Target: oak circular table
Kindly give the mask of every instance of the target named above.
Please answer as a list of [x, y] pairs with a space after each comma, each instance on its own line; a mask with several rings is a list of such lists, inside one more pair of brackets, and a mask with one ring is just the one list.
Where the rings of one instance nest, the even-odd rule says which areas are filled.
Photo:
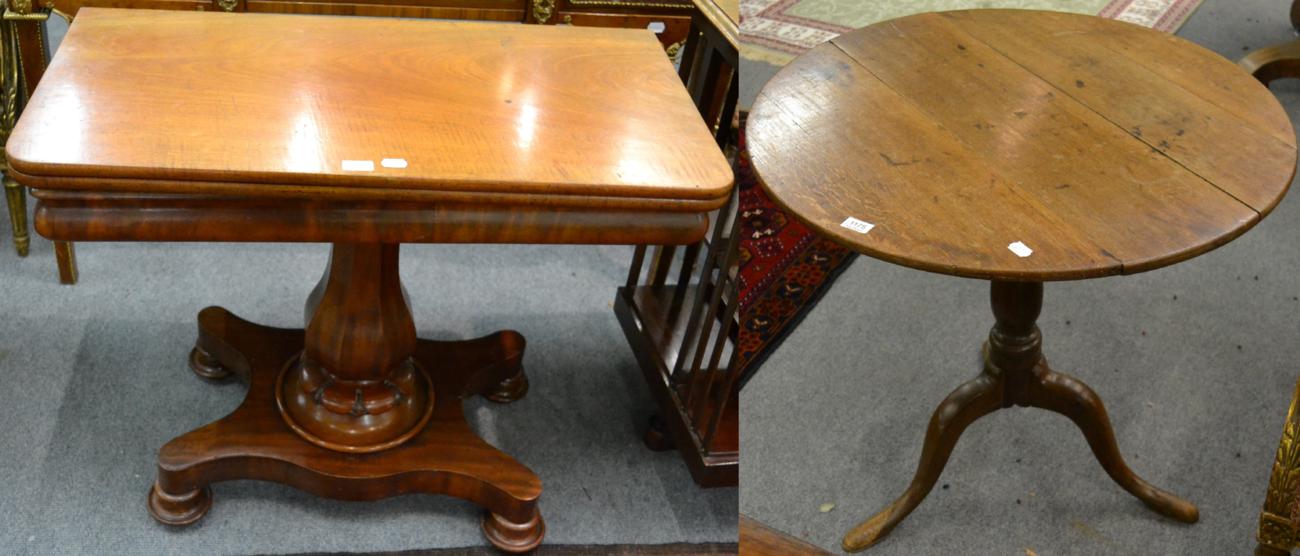
[[1158, 513], [1183, 522], [1196, 522], [1199, 512], [1192, 503], [1154, 487], [1136, 475], [1124, 461], [1099, 396], [1083, 382], [1048, 367], [1035, 323], [1042, 305], [1043, 283], [1141, 272], [1177, 263], [1223, 245], [1252, 227], [1280, 201], [1293, 177], [1297, 156], [1294, 132], [1285, 112], [1269, 91], [1232, 63], [1187, 41], [1126, 23], [1063, 13], [1011, 10], [976, 10], [923, 14], [880, 23], [839, 36], [799, 57], [778, 73], [761, 92], [748, 119], [748, 147], [761, 184], [779, 205], [822, 233], [867, 256], [921, 270], [990, 281], [994, 325], [985, 346], [983, 371], [943, 400], [930, 421], [915, 478], [899, 499], [846, 534], [842, 547], [853, 552], [877, 543], [916, 508], [933, 487], [962, 431], [982, 415], [1014, 405], [1042, 408], [1068, 416], [1083, 432], [1096, 458], [1113, 480]]
[[653, 34], [643, 31], [386, 19], [94, 9], [83, 8], [5, 147], [13, 176], [37, 196], [36, 229], [50, 239], [108, 241], [316, 242], [333, 244], [327, 270], [306, 300], [303, 330], [254, 325], [217, 306], [201, 310], [190, 368], [204, 378], [238, 377], [249, 385], [245, 400], [231, 415], [172, 440], [159, 450], [157, 478], [149, 492], [148, 510], [161, 523], [183, 526], [200, 520], [212, 505], [211, 483], [241, 479], [273, 481], [331, 498], [363, 501], [413, 493], [448, 494], [484, 507], [483, 534], [499, 549], [522, 553], [538, 546], [546, 530], [538, 506], [542, 483], [530, 469], [480, 438], [464, 420], [461, 399], [477, 395], [507, 403], [525, 396], [524, 337], [512, 329], [461, 342], [419, 339], [398, 269], [401, 243], [689, 244], [703, 239], [710, 211], [727, 201], [733, 180], [730, 168]]

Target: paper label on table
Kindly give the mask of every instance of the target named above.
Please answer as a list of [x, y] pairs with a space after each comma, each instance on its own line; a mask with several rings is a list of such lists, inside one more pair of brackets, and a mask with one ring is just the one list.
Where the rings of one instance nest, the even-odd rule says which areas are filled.
[[374, 171], [374, 164], [372, 160], [342, 160], [342, 171]]
[[853, 217], [849, 217], [841, 223], [842, 227], [864, 234], [870, 231], [874, 226], [873, 224], [857, 219]]
[[401, 169], [407, 167], [407, 160], [400, 158], [385, 158], [381, 160], [381, 166], [388, 168]]
[[1018, 256], [1023, 258], [1032, 255], [1033, 250], [1023, 243], [1018, 241], [1007, 246], [1009, 250], [1010, 250]]

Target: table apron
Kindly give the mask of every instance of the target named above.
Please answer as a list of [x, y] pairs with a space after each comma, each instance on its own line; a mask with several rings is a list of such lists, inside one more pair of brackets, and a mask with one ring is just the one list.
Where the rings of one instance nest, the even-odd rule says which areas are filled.
[[34, 226], [41, 235], [55, 241], [270, 242], [417, 243], [616, 244], [687, 244], [702, 240], [708, 228], [709, 214], [635, 209], [608, 209], [442, 203], [409, 203], [275, 199], [190, 198], [179, 197], [67, 198], [61, 195], [38, 195]]

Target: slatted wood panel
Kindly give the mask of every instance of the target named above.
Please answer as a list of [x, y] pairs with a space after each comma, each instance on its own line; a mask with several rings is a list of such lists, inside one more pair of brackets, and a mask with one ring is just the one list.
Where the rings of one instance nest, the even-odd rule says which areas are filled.
[[[708, 240], [684, 247], [668, 245], [637, 247], [625, 286], [619, 290], [616, 310], [659, 405], [667, 430], [691, 469], [696, 481], [707, 486], [737, 484], [739, 441], [738, 400], [742, 381], [737, 363], [737, 299], [738, 237], [736, 233], [738, 194], [733, 190], [726, 204], [713, 214], [713, 230]], [[699, 0], [679, 73], [704, 121], [713, 128], [718, 147], [727, 148], [731, 145], [738, 87], [736, 25], [725, 10], [707, 0]]]

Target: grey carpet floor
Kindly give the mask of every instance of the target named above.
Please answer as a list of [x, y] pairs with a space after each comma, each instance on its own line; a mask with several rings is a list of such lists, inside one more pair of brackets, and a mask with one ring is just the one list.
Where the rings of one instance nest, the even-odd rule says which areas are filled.
[[[1042, 555], [1249, 554], [1254, 545], [1254, 529], [1287, 407], [1300, 367], [1300, 203], [1295, 193], [1258, 227], [1235, 242], [1190, 262], [1137, 276], [1048, 285], [1041, 323], [1047, 354], [1054, 367], [1088, 381], [1105, 400], [1130, 467], [1150, 481], [1189, 498], [1201, 506], [1201, 522], [1188, 527], [1155, 515], [1109, 480], [1093, 458], [1081, 434], [1065, 418], [1037, 410], [1012, 408], [982, 419], [966, 431], [936, 489], [915, 513], [870, 553], [874, 556], [929, 554], [1024, 555], [1026, 547]], [[956, 386], [978, 373], [978, 349], [991, 324], [986, 283], [928, 274], [860, 257], [742, 391], [742, 513], [838, 553], [841, 534], [894, 500], [911, 480], [931, 410]], [[1179, 34], [1235, 60], [1251, 49], [1292, 39], [1284, 0], [1209, 0]], [[1295, 121], [1300, 114], [1300, 82], [1279, 83], [1272, 87]], [[742, 79], [764, 74], [743, 69]], [[762, 84], [746, 82], [747, 95]]]
[[[214, 385], [190, 375], [184, 360], [195, 333], [194, 314], [205, 305], [221, 305], [248, 319], [273, 326], [300, 326], [302, 304], [326, 262], [324, 245], [136, 244], [79, 244], [82, 282], [72, 288], [56, 284], [50, 243], [36, 238], [30, 258], [17, 259], [5, 234], [0, 252], [0, 424], [0, 554], [229, 554], [398, 550], [481, 545], [477, 507], [445, 497], [413, 495], [371, 503], [330, 502], [274, 484], [238, 481], [214, 486], [214, 509], [197, 525], [176, 531], [153, 523], [144, 508], [145, 494], [153, 479], [155, 450], [173, 436], [223, 416], [239, 404], [244, 388], [236, 383]], [[651, 453], [641, 445], [638, 434], [654, 406], [610, 307], [614, 288], [623, 279], [630, 254], [628, 247], [408, 246], [403, 249], [403, 274], [422, 338], [469, 338], [512, 326], [530, 341], [524, 361], [533, 385], [526, 399], [503, 407], [474, 398], [465, 411], [480, 434], [533, 469], [543, 479], [542, 511], [548, 525], [547, 542], [563, 544], [735, 542], [737, 489], [697, 489], [676, 453]]]

